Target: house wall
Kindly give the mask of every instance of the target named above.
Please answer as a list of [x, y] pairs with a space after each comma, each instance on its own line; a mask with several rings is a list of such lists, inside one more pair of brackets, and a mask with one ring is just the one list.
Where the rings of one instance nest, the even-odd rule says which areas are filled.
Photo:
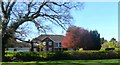
[[62, 46], [60, 42], [56, 43], [54, 43], [54, 51], [62, 51], [63, 50]]
[[54, 48], [53, 43], [54, 43], [51, 39], [47, 38], [45, 39], [41, 42], [46, 43], [46, 48], [45, 46], [46, 50], [47, 51], [54, 51]]
[[52, 40], [49, 38], [45, 38], [45, 39], [41, 41], [44, 43], [46, 43], [46, 51], [62, 51], [63, 50], [62, 46], [60, 42], [57, 42], [57, 43]]

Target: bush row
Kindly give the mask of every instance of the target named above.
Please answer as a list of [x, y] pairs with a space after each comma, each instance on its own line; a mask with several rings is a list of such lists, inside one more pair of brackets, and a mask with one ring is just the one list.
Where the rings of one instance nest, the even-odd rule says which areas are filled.
[[9, 53], [11, 52], [6, 52], [7, 56], [6, 54], [6, 61], [40, 61], [55, 60], [85, 60], [100, 59], [113, 59], [120, 58], [120, 54], [116, 51], [104, 51], [100, 52], [102, 51], [96, 52], [87, 52], [89, 51], [85, 52], [82, 52], [78, 51], [80, 52], [76, 51], [61, 51], [57, 52], [20, 52], [14, 53], [14, 54], [10, 56]]

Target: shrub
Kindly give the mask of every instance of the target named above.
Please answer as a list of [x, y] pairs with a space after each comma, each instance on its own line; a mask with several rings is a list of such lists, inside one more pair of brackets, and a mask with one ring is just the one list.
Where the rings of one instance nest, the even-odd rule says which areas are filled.
[[67, 60], [71, 59], [72, 56], [67, 52], [59, 51], [55, 51], [57, 52], [53, 52], [55, 53], [51, 55], [48, 55], [47, 59], [50, 60], [64, 60], [62, 59]]
[[36, 52], [18, 52], [18, 53], [14, 55], [15, 59], [15, 60], [26, 61], [37, 61], [42, 60], [40, 61], [44, 60], [44, 54]]
[[[85, 60], [100, 59], [111, 59], [120, 58], [120, 56], [117, 51], [60, 51], [58, 52], [6, 52], [6, 61], [40, 61], [55, 60]], [[14, 55], [11, 55], [12, 54]]]

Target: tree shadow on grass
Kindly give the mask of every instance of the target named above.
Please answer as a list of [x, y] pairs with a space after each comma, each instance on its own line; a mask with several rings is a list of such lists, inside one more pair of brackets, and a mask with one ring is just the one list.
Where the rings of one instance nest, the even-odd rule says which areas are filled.
[[36, 61], [36, 65], [119, 65], [119, 63], [56, 63], [58, 62], [54, 63], [50, 62], [52, 63], [48, 62], [43, 63], [37, 62]]
[[39, 62], [17, 62], [13, 63], [15, 62], [11, 63], [7, 62], [9, 63], [2, 63], [2, 65], [119, 65], [120, 63], [54, 63], [50, 62], [52, 63], [48, 62], [41, 62], [37, 61]]

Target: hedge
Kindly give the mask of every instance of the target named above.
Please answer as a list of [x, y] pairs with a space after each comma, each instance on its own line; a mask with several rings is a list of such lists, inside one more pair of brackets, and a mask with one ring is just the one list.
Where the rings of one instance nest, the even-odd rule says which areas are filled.
[[[81, 51], [60, 51], [58, 52], [16, 52], [12, 53], [14, 52], [6, 52], [6, 61], [41, 61], [56, 60], [90, 60], [105, 59], [113, 59], [120, 58], [120, 54], [116, 51], [101, 51], [95, 52], [97, 51], [89, 51], [91, 52], [87, 51], [81, 52], [83, 51], [79, 52]], [[11, 53], [14, 54], [10, 56]]]

